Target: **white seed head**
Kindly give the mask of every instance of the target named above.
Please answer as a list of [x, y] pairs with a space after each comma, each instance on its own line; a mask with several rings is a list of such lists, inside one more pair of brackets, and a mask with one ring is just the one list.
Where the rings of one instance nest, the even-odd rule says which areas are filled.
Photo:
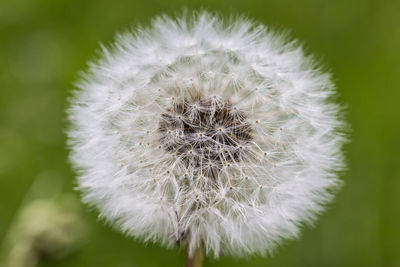
[[264, 254], [273, 250], [282, 240], [298, 236], [303, 223], [312, 223], [332, 196], [332, 190], [340, 184], [336, 173], [344, 167], [341, 146], [345, 140], [340, 131], [342, 123], [338, 118], [339, 107], [328, 101], [335, 92], [329, 75], [320, 72], [296, 44], [265, 28], [243, 19], [232, 20], [227, 23], [209, 13], [199, 13], [190, 18], [172, 19], [165, 17], [157, 17], [150, 27], [137, 32], [120, 35], [112, 49], [104, 49], [101, 59], [90, 67], [71, 101], [69, 116], [72, 126], [68, 132], [71, 149], [71, 159], [79, 173], [78, 184], [84, 195], [84, 201], [98, 208], [104, 218], [129, 235], [148, 241], [158, 241], [167, 246], [183, 243], [188, 243], [190, 253], [200, 246], [216, 257], [222, 253], [241, 256], [252, 253]]

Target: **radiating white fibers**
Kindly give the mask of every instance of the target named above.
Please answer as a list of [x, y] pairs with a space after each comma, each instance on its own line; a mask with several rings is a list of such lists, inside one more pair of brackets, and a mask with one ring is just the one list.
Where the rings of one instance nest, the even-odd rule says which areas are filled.
[[262, 26], [243, 19], [224, 21], [217, 16], [202, 11], [190, 17], [186, 15], [179, 19], [172, 19], [164, 16], [156, 18], [149, 27], [120, 35], [111, 49], [103, 49], [101, 59], [91, 65], [75, 91], [68, 112], [71, 125], [68, 131], [71, 159], [78, 173], [78, 184], [85, 202], [96, 207], [104, 218], [127, 234], [146, 241], [160, 242], [170, 247], [180, 243], [187, 244], [191, 253], [200, 246], [207, 253], [218, 257], [221, 253], [242, 256], [252, 253], [268, 254], [284, 239], [298, 237], [302, 224], [313, 222], [340, 183], [336, 173], [344, 168], [341, 147], [344, 140], [338, 106], [331, 101], [335, 89], [328, 74], [322, 73], [296, 43]]

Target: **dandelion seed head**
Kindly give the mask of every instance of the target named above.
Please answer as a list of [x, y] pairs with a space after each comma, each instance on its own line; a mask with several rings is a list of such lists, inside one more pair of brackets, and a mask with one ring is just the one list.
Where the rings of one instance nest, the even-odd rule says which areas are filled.
[[203, 247], [206, 253], [218, 257], [221, 253], [242, 256], [253, 253], [264, 254], [272, 252], [282, 240], [298, 237], [302, 224], [314, 222], [324, 205], [332, 199], [332, 193], [340, 183], [336, 175], [343, 167], [342, 145], [345, 140], [341, 131], [343, 123], [339, 115], [340, 108], [329, 101], [335, 92], [329, 74], [322, 73], [295, 43], [268, 29], [244, 19], [233, 19], [227, 23], [215, 15], [203, 12], [188, 17], [173, 19], [164, 16], [154, 19], [150, 27], [119, 36], [113, 48], [103, 50], [100, 60], [92, 64], [79, 84], [68, 111], [71, 124], [68, 134], [71, 148], [71, 160], [78, 171], [78, 183], [85, 202], [96, 207], [101, 216], [129, 235], [146, 241], [159, 242], [170, 247], [187, 242], [190, 254], [198, 247]]
[[[213, 162], [220, 165], [232, 161], [240, 161], [242, 152], [236, 148], [239, 145], [244, 145], [252, 140], [252, 131], [251, 126], [246, 120], [246, 116], [241, 112], [232, 113], [233, 108], [231, 104], [223, 102], [215, 98], [203, 98], [198, 91], [195, 96], [193, 96], [189, 99], [185, 99], [180, 103], [174, 103], [173, 107], [167, 109], [161, 115], [158, 129], [160, 136], [160, 143], [162, 143], [166, 151], [173, 152], [181, 156], [181, 160], [184, 160], [186, 165], [190, 165], [197, 166], [199, 171], [206, 172], [206, 162]], [[173, 131], [177, 133], [172, 138], [168, 135]], [[225, 129], [221, 135], [222, 125]]]

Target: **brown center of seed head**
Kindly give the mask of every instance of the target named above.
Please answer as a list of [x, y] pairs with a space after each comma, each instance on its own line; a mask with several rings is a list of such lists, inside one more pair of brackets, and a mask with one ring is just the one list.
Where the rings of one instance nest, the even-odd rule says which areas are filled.
[[202, 97], [198, 95], [173, 102], [172, 107], [168, 108], [161, 116], [158, 130], [161, 136], [160, 141], [166, 151], [173, 153], [180, 157], [185, 162], [194, 166], [204, 169], [211, 166], [215, 166], [220, 169], [224, 166], [229, 166], [233, 163], [241, 161], [247, 144], [253, 139], [252, 134], [253, 130], [244, 113], [227, 101], [223, 101], [215, 97]]

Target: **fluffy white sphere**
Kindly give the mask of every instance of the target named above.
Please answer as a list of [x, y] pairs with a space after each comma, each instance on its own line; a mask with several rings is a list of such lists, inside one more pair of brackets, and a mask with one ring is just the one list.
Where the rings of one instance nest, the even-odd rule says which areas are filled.
[[168, 246], [186, 242], [191, 254], [198, 246], [217, 257], [221, 253], [239, 255], [270, 252], [284, 239], [298, 237], [302, 223], [312, 223], [332, 196], [332, 191], [340, 183], [336, 176], [343, 164], [341, 149], [344, 139], [340, 131], [342, 123], [338, 118], [339, 107], [329, 101], [335, 90], [329, 75], [321, 72], [296, 44], [260, 25], [256, 25], [244, 19], [224, 21], [215, 16], [207, 13], [198, 13], [191, 18], [185, 17], [176, 20], [166, 17], [159, 17], [153, 20], [151, 27], [120, 35], [111, 49], [104, 49], [99, 61], [92, 64], [76, 90], [69, 109], [69, 116], [72, 126], [68, 132], [71, 149], [71, 159], [79, 173], [78, 184], [84, 195], [84, 201], [98, 208], [104, 218], [129, 235], [148, 241], [158, 241]]

